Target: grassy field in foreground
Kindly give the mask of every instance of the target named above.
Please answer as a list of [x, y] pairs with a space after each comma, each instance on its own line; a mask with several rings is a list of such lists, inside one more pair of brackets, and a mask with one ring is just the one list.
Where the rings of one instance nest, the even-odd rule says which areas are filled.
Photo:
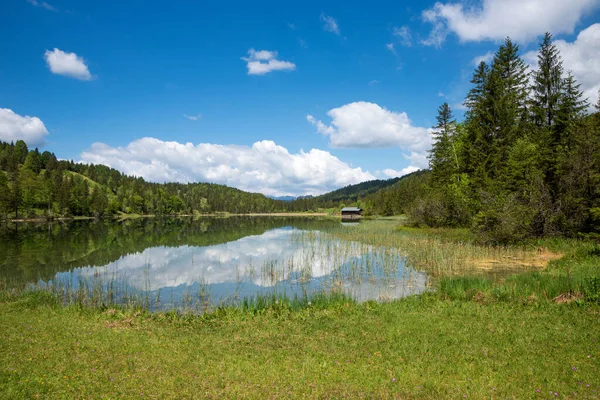
[[[201, 316], [99, 307], [85, 307], [79, 302], [64, 307], [51, 293], [13, 290], [0, 280], [0, 398], [255, 398], [515, 398], [600, 399], [600, 247], [597, 243], [572, 240], [546, 240], [514, 248], [494, 248], [477, 245], [465, 230], [415, 230], [384, 222], [330, 232], [340, 238], [403, 249], [416, 265], [438, 276], [435, 292], [387, 303], [355, 303], [339, 295], [294, 307], [279, 299], [245, 309], [223, 308]], [[491, 279], [466, 262], [482, 257], [503, 263], [527, 261], [541, 249], [562, 256], [523, 272]]]
[[600, 398], [600, 308], [595, 305], [578, 306], [550, 303], [536, 306], [502, 303], [482, 305], [475, 302], [445, 301], [433, 294], [385, 304], [335, 303], [324, 309], [306, 308], [300, 311], [280, 312], [273, 308], [254, 315], [231, 309], [213, 317], [184, 317], [175, 315], [93, 310], [56, 306], [48, 295], [32, 293], [11, 298], [5, 297], [0, 304], [0, 392], [3, 398], [297, 398], [572, 398]]

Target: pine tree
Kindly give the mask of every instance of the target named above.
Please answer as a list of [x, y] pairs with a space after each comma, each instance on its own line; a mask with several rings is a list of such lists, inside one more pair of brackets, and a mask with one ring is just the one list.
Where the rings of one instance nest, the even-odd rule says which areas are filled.
[[472, 114], [476, 113], [477, 108], [480, 103], [482, 98], [484, 95], [485, 87], [487, 79], [489, 72], [489, 68], [487, 64], [482, 61], [477, 67], [470, 82], [473, 86], [467, 94], [465, 102], [463, 103], [467, 108], [467, 117]]
[[583, 99], [583, 94], [580, 89], [581, 85], [577, 83], [570, 71], [567, 76], [563, 81], [562, 88], [560, 95], [558, 107], [556, 111], [553, 141], [557, 147], [569, 148], [570, 146], [572, 131], [576, 123], [581, 120], [588, 105], [587, 100]]
[[507, 126], [500, 128], [511, 128], [525, 118], [527, 111], [528, 83], [529, 78], [527, 65], [519, 56], [519, 46], [513, 43], [510, 38], [506, 38], [504, 43], [495, 55], [492, 65], [492, 72], [498, 78], [497, 82], [500, 86], [499, 100], [503, 103], [504, 108], [498, 110], [503, 112], [499, 116], [499, 123]]
[[547, 128], [551, 127], [555, 124], [561, 97], [563, 67], [561, 58], [558, 50], [552, 42], [552, 34], [546, 33], [540, 47], [538, 58], [538, 70], [534, 73], [533, 100], [532, 110], [535, 122], [538, 127]]
[[477, 166], [485, 169], [482, 173], [495, 181], [496, 185], [502, 186], [509, 152], [511, 147], [527, 128], [527, 115], [528, 79], [527, 66], [518, 54], [520, 48], [508, 37], [495, 55], [484, 89], [484, 94], [481, 99], [479, 121], [477, 121], [482, 132], [479, 139], [481, 143], [480, 158], [484, 159], [486, 164]]
[[436, 118], [437, 124], [433, 128], [434, 143], [430, 152], [430, 164], [434, 181], [442, 182], [448, 182], [452, 179], [452, 175], [458, 172], [458, 155], [457, 155], [454, 142], [456, 130], [456, 121], [450, 107], [447, 103], [443, 103], [438, 109], [438, 114]]

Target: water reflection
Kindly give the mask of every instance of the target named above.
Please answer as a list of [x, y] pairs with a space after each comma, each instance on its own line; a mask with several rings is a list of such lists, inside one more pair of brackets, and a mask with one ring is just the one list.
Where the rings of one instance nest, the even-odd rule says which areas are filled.
[[304, 231], [288, 227], [273, 229], [262, 234], [249, 236], [230, 242], [209, 246], [152, 247], [138, 253], [126, 255], [102, 267], [83, 267], [72, 273], [58, 274], [57, 280], [102, 277], [106, 280], [114, 279], [124, 280], [137, 290], [152, 293], [152, 297], [163, 298], [161, 308], [170, 308], [180, 302], [186, 294], [203, 292], [215, 304], [223, 303], [229, 299], [254, 296], [258, 294], [277, 293], [289, 296], [306, 296], [323, 291], [338, 290], [349, 294], [358, 300], [388, 300], [423, 292], [426, 287], [427, 275], [404, 267], [403, 259], [398, 252], [357, 243], [332, 239], [317, 231]]
[[339, 228], [340, 220], [307, 218], [262, 218], [235, 217], [231, 218], [201, 218], [143, 219], [123, 221], [78, 221], [0, 226], [0, 272], [4, 281], [32, 283], [41, 282], [64, 283], [69, 291], [87, 283], [92, 290], [117, 282], [160, 301], [160, 307], [167, 308], [182, 302], [190, 293], [210, 296], [214, 303], [269, 293], [306, 296], [323, 291], [339, 290], [350, 294], [359, 300], [387, 300], [421, 292], [425, 289], [426, 275], [406, 268], [398, 250], [375, 248], [362, 244], [331, 239], [327, 231]]

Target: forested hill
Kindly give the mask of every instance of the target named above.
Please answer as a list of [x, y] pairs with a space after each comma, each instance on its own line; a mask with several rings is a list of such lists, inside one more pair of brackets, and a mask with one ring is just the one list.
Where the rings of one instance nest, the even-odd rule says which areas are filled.
[[318, 196], [314, 197], [315, 200], [325, 202], [335, 202], [337, 203], [345, 201], [349, 202], [353, 202], [361, 198], [374, 193], [381, 189], [391, 186], [400, 180], [400, 177], [387, 180], [376, 180], [368, 181], [353, 185], [350, 185], [340, 189]]
[[123, 213], [167, 215], [183, 213], [190, 214], [197, 212], [203, 213], [220, 212], [244, 213], [289, 211], [290, 206], [288, 202], [274, 200], [257, 193], [250, 193], [222, 185], [206, 183], [193, 183], [189, 184], [171, 183], [160, 184], [147, 182], [143, 179], [125, 175], [116, 170], [103, 165], [91, 165], [75, 163], [71, 161], [59, 161], [53, 153], [47, 151], [29, 150], [24, 141], [18, 141], [14, 144], [0, 142], [0, 214], [12, 218], [42, 216], [54, 217], [67, 216], [94, 216], [98, 217]]

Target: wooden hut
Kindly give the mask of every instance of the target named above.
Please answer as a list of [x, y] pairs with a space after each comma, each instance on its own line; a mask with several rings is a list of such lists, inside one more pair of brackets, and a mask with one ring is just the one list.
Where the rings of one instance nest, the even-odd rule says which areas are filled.
[[356, 207], [345, 207], [341, 209], [342, 219], [357, 219], [361, 218], [362, 213], [363, 209]]

